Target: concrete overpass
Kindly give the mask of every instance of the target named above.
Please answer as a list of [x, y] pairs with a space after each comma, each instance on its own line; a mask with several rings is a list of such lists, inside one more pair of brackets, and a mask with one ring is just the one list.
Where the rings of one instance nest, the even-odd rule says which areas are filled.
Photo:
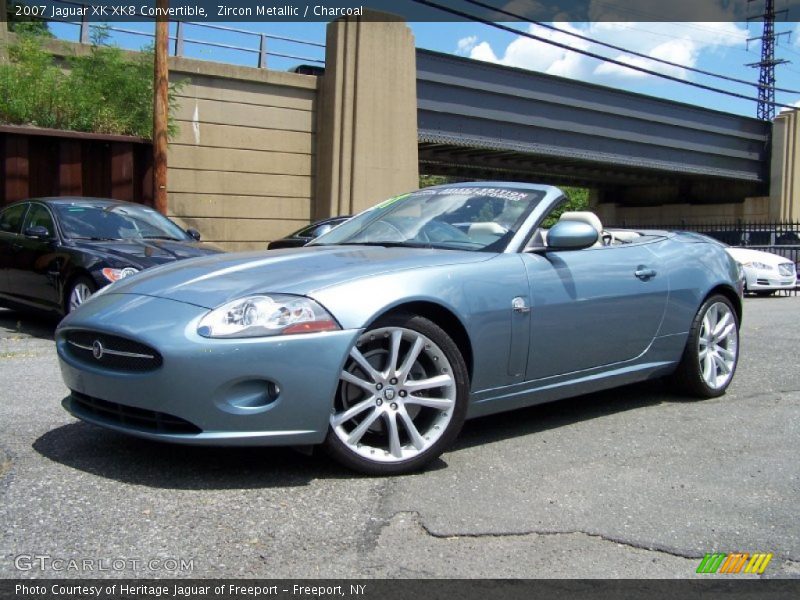
[[629, 205], [677, 202], [742, 202], [747, 197], [768, 195], [771, 123], [569, 79], [422, 50], [416, 51], [419, 157], [421, 170], [468, 177], [532, 180], [591, 187], [599, 191], [599, 200], [609, 199]]

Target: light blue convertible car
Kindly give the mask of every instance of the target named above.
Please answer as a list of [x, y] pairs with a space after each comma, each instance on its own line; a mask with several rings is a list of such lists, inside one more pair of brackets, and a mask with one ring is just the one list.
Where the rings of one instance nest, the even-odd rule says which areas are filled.
[[721, 246], [689, 232], [606, 230], [592, 212], [555, 212], [566, 198], [555, 186], [485, 182], [432, 187], [391, 199], [373, 207], [303, 248], [204, 257], [151, 269], [111, 285], [62, 321], [55, 335], [62, 373], [71, 393], [62, 403], [70, 413], [88, 422], [149, 439], [191, 444], [322, 446], [336, 461], [370, 474], [396, 474], [418, 469], [440, 455], [456, 437], [466, 419], [658, 377], [668, 377], [688, 394], [705, 398], [724, 394], [737, 366], [742, 284], [739, 269]]

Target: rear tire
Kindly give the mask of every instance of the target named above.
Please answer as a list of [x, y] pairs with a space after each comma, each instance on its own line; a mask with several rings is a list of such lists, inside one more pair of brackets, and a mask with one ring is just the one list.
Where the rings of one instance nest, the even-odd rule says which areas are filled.
[[723, 395], [732, 381], [738, 363], [739, 349], [739, 320], [735, 309], [729, 299], [720, 294], [714, 294], [704, 301], [694, 318], [681, 361], [670, 379], [677, 389], [698, 398], [711, 398]]
[[439, 456], [456, 439], [465, 419], [469, 395], [469, 376], [463, 357], [452, 339], [437, 325], [424, 317], [404, 313], [384, 316], [362, 334], [351, 351], [343, 369], [333, 404], [328, 434], [323, 447], [334, 460], [349, 468], [366, 474], [379, 476], [401, 474], [421, 469]]

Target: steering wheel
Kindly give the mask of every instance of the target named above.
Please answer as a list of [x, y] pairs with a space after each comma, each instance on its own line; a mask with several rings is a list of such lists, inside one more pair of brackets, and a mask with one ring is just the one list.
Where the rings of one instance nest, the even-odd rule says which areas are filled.
[[[378, 220], [367, 227], [368, 236], [362, 241], [377, 240], [393, 242], [401, 242], [406, 241], [407, 237], [396, 225], [384, 220]], [[357, 237], [362, 238], [361, 234]]]
[[476, 244], [470, 237], [457, 227], [445, 222], [433, 220], [425, 224], [416, 237], [425, 241], [433, 243], [453, 243]]

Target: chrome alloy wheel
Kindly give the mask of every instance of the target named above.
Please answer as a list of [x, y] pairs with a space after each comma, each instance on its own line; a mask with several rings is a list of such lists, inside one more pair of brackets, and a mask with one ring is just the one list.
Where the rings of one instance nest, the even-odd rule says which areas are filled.
[[457, 389], [451, 364], [440, 347], [425, 335], [410, 329], [392, 326], [375, 329], [362, 334], [351, 351], [340, 377], [340, 383], [330, 421], [333, 432], [349, 450], [371, 461], [386, 463], [394, 463], [412, 459], [424, 452], [441, 438], [452, 418], [457, 396]]
[[74, 286], [70, 292], [69, 299], [69, 313], [76, 309], [92, 296], [92, 291], [87, 284], [78, 281]]
[[735, 368], [737, 357], [738, 336], [736, 318], [728, 304], [721, 302], [716, 302], [709, 306], [703, 318], [698, 343], [698, 355], [700, 370], [705, 383], [712, 389], [719, 389], [727, 385], [733, 374]]

